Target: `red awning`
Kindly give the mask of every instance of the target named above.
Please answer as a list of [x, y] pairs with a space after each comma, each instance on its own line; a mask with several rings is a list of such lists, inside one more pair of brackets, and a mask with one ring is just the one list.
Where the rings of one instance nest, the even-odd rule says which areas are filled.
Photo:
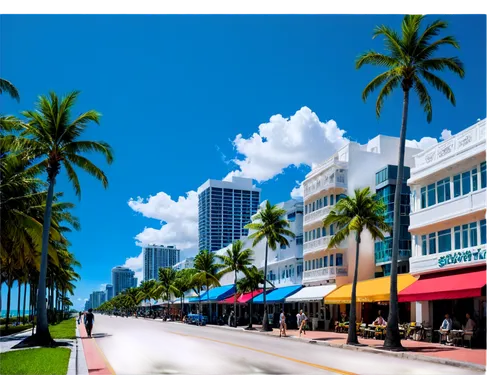
[[[250, 292], [241, 294], [242, 293], [237, 293], [237, 303], [240, 304], [245, 304], [249, 302], [252, 298], [257, 296], [263, 292], [263, 289], [258, 289], [253, 292], [254, 293]], [[220, 304], [234, 304], [234, 293], [232, 296], [218, 302]]]
[[238, 298], [238, 302], [243, 304], [248, 302], [255, 297], [259, 295], [263, 292], [263, 289], [258, 289], [253, 292], [253, 293], [251, 292], [245, 293]]
[[[234, 293], [233, 295], [223, 300], [218, 302], [218, 304], [233, 304], [234, 302]], [[237, 293], [237, 299], [241, 294], [242, 293]]]
[[424, 301], [446, 299], [473, 298], [481, 296], [481, 290], [486, 284], [486, 270], [467, 272], [442, 276], [423, 275], [417, 281], [400, 292], [398, 296], [398, 302], [407, 302]]

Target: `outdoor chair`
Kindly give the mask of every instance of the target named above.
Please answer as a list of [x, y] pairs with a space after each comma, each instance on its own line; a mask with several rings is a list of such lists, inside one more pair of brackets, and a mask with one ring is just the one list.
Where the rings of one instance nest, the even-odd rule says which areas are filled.
[[362, 323], [359, 328], [359, 336], [363, 337], [364, 339], [366, 332], [365, 334], [367, 326], [367, 324], [366, 323]]
[[384, 339], [386, 334], [386, 327], [376, 327], [374, 334], [375, 335], [375, 339]]
[[462, 337], [462, 342], [465, 347], [465, 341], [468, 341], [470, 350], [472, 347], [472, 340], [474, 336], [475, 332], [473, 331], [465, 331], [463, 336]]

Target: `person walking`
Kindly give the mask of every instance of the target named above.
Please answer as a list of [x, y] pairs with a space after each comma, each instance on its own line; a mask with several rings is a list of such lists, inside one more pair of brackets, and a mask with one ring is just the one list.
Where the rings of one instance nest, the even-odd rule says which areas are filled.
[[284, 313], [284, 310], [282, 309], [279, 317], [279, 321], [280, 337], [281, 337], [283, 333], [284, 338], [285, 336], [286, 338], [286, 317]]
[[302, 331], [306, 336], [306, 331], [307, 321], [308, 319], [306, 315], [303, 311], [304, 310], [300, 310], [300, 321], [299, 336], [300, 338]]
[[81, 321], [82, 312], [80, 310], [79, 312], [79, 316], [78, 317], [77, 324], [80, 325]]
[[91, 307], [85, 315], [85, 327], [89, 338], [92, 338], [92, 330], [94, 322], [94, 314], [92, 313], [93, 309]]

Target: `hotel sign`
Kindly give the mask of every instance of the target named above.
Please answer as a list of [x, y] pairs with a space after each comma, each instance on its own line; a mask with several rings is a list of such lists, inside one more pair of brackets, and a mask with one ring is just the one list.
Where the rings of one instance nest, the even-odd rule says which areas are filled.
[[448, 265], [452, 265], [462, 263], [466, 263], [481, 260], [486, 260], [486, 249], [482, 248], [477, 249], [461, 251], [456, 251], [452, 253], [444, 255], [438, 258], [438, 265], [440, 268], [444, 267]]

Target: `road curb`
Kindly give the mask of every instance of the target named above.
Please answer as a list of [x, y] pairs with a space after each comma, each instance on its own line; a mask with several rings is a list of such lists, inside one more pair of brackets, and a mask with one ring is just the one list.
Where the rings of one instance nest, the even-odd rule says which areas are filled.
[[[428, 356], [406, 352], [393, 352], [366, 346], [355, 346], [344, 344], [331, 344], [325, 341], [311, 339], [293, 336], [287, 336], [290, 338], [307, 343], [330, 347], [334, 348], [351, 350], [395, 357], [411, 360], [416, 360], [440, 364], [472, 370], [480, 372], [486, 372], [486, 366], [472, 363], [436, 357]], [[280, 339], [280, 337], [270, 332], [261, 332], [257, 330], [249, 331], [242, 329], [235, 329], [233, 330], [247, 333], [262, 334]], [[211, 325], [206, 327], [224, 329], [226, 328]]]
[[76, 324], [75, 330], [76, 334], [76, 338], [74, 341], [75, 343], [71, 353], [69, 362], [68, 367], [67, 375], [87, 375], [89, 374], [86, 361], [82, 342], [78, 324]]

